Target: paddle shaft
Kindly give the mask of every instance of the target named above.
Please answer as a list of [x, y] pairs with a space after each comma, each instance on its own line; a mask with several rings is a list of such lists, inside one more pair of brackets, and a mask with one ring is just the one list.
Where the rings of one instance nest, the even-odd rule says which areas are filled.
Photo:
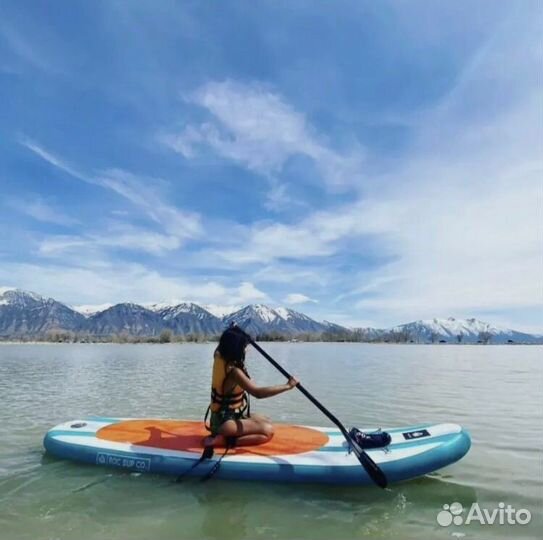
[[[338, 427], [346, 439], [350, 442], [350, 437], [346, 429], [337, 417], [334, 415], [327, 409], [299, 382], [295, 387], [303, 394], [326, 416]], [[258, 345], [255, 341], [251, 339], [251, 344], [279, 371], [288, 379], [292, 379], [292, 375], [279, 364]]]
[[[371, 458], [367, 453], [360, 449], [355, 445], [346, 429], [336, 416], [323, 406], [310, 392], [305, 389], [300, 382], [295, 386], [326, 416], [338, 427], [361, 464], [368, 474], [377, 485], [382, 488], [386, 488], [388, 482], [383, 472]], [[288, 379], [292, 379], [292, 375], [279, 364], [265, 351], [244, 331], [237, 327], [238, 329], [242, 331], [253, 346], [259, 352], [279, 371]]]

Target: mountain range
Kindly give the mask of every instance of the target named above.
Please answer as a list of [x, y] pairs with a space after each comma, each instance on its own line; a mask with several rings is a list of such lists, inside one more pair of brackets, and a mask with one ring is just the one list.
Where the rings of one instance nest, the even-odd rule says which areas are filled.
[[91, 306], [71, 307], [56, 300], [18, 289], [0, 289], [0, 339], [12, 339], [41, 338], [54, 333], [67, 333], [105, 338], [120, 335], [144, 337], [158, 337], [165, 331], [181, 336], [195, 335], [209, 337], [216, 336], [231, 323], [237, 324], [253, 335], [264, 337], [301, 338], [307, 337], [331, 340], [409, 342], [420, 343], [543, 343], [543, 336], [530, 334], [493, 326], [476, 319], [443, 319], [421, 320], [386, 329], [366, 328], [349, 328], [325, 321], [319, 322], [300, 312], [284, 307], [272, 308], [262, 304], [251, 304], [231, 312], [219, 306], [204, 307], [194, 303], [154, 304], [141, 305], [132, 303], [106, 304], [94, 310]]

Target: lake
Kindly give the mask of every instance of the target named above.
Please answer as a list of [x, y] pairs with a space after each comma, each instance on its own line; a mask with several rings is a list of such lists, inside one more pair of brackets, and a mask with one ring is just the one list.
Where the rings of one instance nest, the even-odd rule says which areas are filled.
[[[467, 346], [272, 343], [262, 345], [277, 360], [297, 376], [309, 390], [350, 427], [393, 427], [427, 422], [454, 422], [464, 425], [472, 434], [472, 449], [463, 460], [432, 475], [383, 490], [376, 488], [262, 484], [214, 480], [204, 483], [192, 479], [176, 484], [171, 478], [139, 474], [70, 463], [44, 455], [42, 440], [46, 430], [63, 421], [90, 415], [201, 419], [208, 403], [213, 344], [147, 345], [0, 345], [0, 529], [5, 539], [254, 539], [451, 538], [541, 538], [543, 534], [542, 501], [543, 354], [540, 346]], [[491, 510], [502, 503], [531, 511], [532, 519], [528, 525], [463, 525], [439, 526], [435, 518], [444, 504], [459, 502], [467, 509], [474, 503]], [[271, 399], [253, 402], [253, 410], [272, 416], [275, 421], [329, 426], [328, 420], [298, 392], [293, 391]], [[285, 380], [253, 349], [248, 356], [248, 369], [259, 384], [277, 384]]]

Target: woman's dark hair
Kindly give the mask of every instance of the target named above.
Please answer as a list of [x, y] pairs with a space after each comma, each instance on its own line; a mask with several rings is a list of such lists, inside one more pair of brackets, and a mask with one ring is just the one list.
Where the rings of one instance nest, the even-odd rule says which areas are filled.
[[241, 369], [248, 375], [245, 366], [245, 350], [249, 342], [245, 334], [234, 328], [228, 328], [221, 335], [217, 349], [222, 358], [227, 362], [232, 364]]

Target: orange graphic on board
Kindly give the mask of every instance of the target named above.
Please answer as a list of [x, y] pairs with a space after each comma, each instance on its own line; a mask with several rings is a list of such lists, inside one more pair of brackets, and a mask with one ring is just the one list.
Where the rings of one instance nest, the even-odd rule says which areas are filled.
[[[209, 434], [205, 429], [202, 422], [190, 421], [162, 420], [145, 419], [123, 421], [103, 427], [97, 432], [96, 437], [104, 440], [165, 449], [201, 453], [203, 449], [201, 440]], [[272, 456], [298, 454], [316, 450], [328, 443], [328, 436], [324, 433], [314, 429], [298, 426], [282, 424], [274, 424], [275, 434], [271, 441], [258, 446], [244, 447], [235, 447], [235, 454], [246, 454]]]

